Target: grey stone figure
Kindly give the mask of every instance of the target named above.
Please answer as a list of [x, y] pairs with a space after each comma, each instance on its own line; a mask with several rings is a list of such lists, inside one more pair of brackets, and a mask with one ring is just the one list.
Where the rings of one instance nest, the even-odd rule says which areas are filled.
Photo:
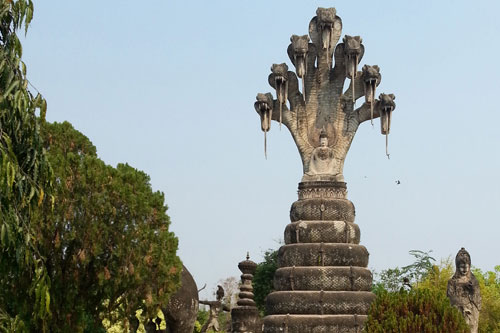
[[206, 301], [200, 300], [199, 303], [209, 306], [209, 317], [207, 321], [201, 329], [201, 333], [204, 333], [211, 329], [216, 332], [220, 331], [220, 325], [218, 320], [219, 312], [224, 311], [228, 312], [231, 310], [226, 306], [222, 302], [224, 296], [224, 292], [223, 288], [219, 285], [216, 294], [216, 301]]
[[447, 294], [451, 304], [460, 310], [471, 330], [471, 333], [478, 333], [479, 314], [481, 307], [481, 301], [480, 288], [477, 280], [470, 269], [471, 265], [471, 260], [470, 255], [463, 247], [457, 254], [455, 261], [456, 265], [456, 269], [455, 273], [448, 283]]
[[165, 319], [168, 333], [189, 333], [193, 332], [194, 327], [198, 311], [198, 302], [199, 304], [198, 290], [195, 282], [192, 276], [185, 266], [183, 264], [183, 270], [181, 274], [181, 287], [170, 299], [168, 305], [162, 308]]
[[[263, 319], [264, 333], [285, 332], [289, 333], [360, 332], [367, 317], [368, 309], [375, 296], [371, 291], [372, 275], [368, 268], [368, 250], [360, 244], [360, 227], [354, 223], [355, 214], [354, 205], [347, 198], [347, 189], [343, 174], [344, 161], [358, 127], [364, 122], [380, 117], [381, 133], [386, 136], [386, 152], [387, 156], [387, 136], [390, 130], [392, 113], [395, 108], [395, 95], [382, 93], [376, 100], [376, 88], [381, 83], [380, 67], [366, 65], [358, 72], [358, 65], [364, 55], [365, 49], [359, 36], [344, 36], [342, 42], [337, 44], [341, 36], [342, 20], [336, 14], [335, 8], [318, 8], [315, 16], [310, 22], [308, 35], [293, 35], [287, 52], [296, 72], [289, 71], [286, 64], [273, 64], [268, 79], [269, 84], [276, 90], [276, 99], [269, 93], [259, 93], [254, 106], [260, 117], [261, 128], [265, 136], [271, 127], [271, 119], [288, 128], [298, 149], [302, 161], [303, 176], [298, 188], [298, 201], [293, 203], [290, 212], [291, 223], [285, 228], [285, 245], [278, 250], [278, 268], [274, 277], [274, 292], [268, 295], [266, 305], [268, 315]], [[364, 96], [363, 103], [356, 108], [356, 101]]]

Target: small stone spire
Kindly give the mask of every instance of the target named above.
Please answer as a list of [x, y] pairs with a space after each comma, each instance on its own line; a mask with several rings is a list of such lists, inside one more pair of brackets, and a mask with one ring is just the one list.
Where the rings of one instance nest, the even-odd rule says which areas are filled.
[[256, 263], [250, 260], [249, 252], [247, 252], [246, 260], [239, 263], [238, 267], [243, 274], [241, 276], [241, 283], [240, 288], [239, 299], [237, 302], [237, 306], [256, 306], [255, 301], [252, 299], [254, 298], [252, 282], [253, 278], [257, 265]]
[[257, 333], [261, 332], [261, 324], [258, 312], [254, 298], [252, 282], [254, 273], [255, 273], [257, 267], [256, 263], [250, 260], [249, 254], [247, 251], [246, 259], [238, 264], [238, 267], [242, 273], [241, 278], [240, 292], [239, 292], [238, 297], [237, 306], [233, 308], [231, 312], [232, 324], [232, 332], [245, 333]]

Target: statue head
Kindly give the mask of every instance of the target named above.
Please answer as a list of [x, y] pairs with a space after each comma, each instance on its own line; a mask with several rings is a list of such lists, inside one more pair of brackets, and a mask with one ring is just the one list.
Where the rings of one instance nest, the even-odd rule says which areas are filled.
[[455, 261], [456, 265], [456, 273], [454, 273], [458, 276], [466, 276], [470, 271], [471, 261], [470, 254], [462, 247], [460, 251], [457, 253]]
[[321, 7], [317, 8], [316, 13], [318, 20], [322, 28], [325, 25], [331, 25], [335, 22], [336, 16], [336, 9], [332, 7], [333, 8], [323, 8]]
[[320, 147], [327, 147], [328, 145], [328, 137], [325, 130], [323, 129], [320, 133], [319, 139], [320, 145]]
[[224, 288], [223, 290], [222, 286], [218, 285], [217, 287], [216, 296], [217, 301], [222, 301], [223, 298], [225, 293], [224, 292]]

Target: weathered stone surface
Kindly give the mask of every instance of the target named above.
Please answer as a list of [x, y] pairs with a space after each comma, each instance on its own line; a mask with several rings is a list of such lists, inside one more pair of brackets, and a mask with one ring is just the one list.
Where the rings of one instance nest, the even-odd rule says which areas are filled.
[[355, 211], [354, 206], [351, 201], [344, 199], [337, 199], [327, 200], [319, 198], [300, 200], [293, 203], [290, 212], [290, 218], [292, 223], [301, 220], [322, 220], [339, 221], [354, 222], [355, 216]]
[[231, 333], [260, 333], [262, 329], [261, 318], [260, 320], [259, 312], [254, 301], [253, 287], [252, 285], [253, 275], [255, 272], [257, 265], [255, 262], [251, 261], [248, 252], [246, 259], [238, 264], [238, 267], [243, 274], [241, 276], [240, 292], [238, 296], [237, 306], [231, 309]]
[[177, 292], [171, 296], [169, 302], [162, 310], [169, 331], [176, 332], [191, 332], [193, 331], [198, 311], [198, 305], [199, 301], [198, 294], [198, 290], [195, 282], [192, 276], [185, 266], [183, 264], [183, 268], [181, 276], [181, 286]]
[[262, 330], [262, 323], [259, 314], [258, 309], [254, 306], [239, 306], [231, 309], [231, 317], [232, 325], [231, 332], [236, 333], [236, 332], [240, 333], [260, 333]]
[[369, 254], [365, 247], [361, 245], [352, 244], [330, 243], [307, 243], [305, 244], [290, 244], [280, 247], [278, 254], [278, 267], [305, 266], [350, 266], [367, 267]]
[[334, 332], [339, 333], [360, 333], [367, 318], [365, 315], [299, 315], [294, 314], [290, 315], [276, 315], [266, 316], [264, 319], [264, 333], [281, 333], [285, 332], [292, 333], [330, 333]]
[[293, 290], [296, 291], [305, 291], [309, 290], [314, 291], [320, 290], [329, 291], [370, 291], [372, 284], [372, 273], [367, 268], [357, 267], [289, 267], [279, 268], [276, 272], [274, 278], [274, 290], [279, 291]]
[[456, 263], [456, 271], [452, 278], [448, 281], [447, 292], [451, 304], [459, 309], [462, 313], [471, 330], [471, 333], [478, 333], [479, 314], [481, 307], [482, 300], [481, 299], [479, 283], [470, 269], [471, 263], [470, 255], [463, 247], [457, 254], [455, 261]]
[[[273, 100], [271, 94], [259, 94], [254, 105], [261, 118], [262, 130], [266, 133], [270, 127], [269, 118], [287, 127], [292, 135], [302, 160], [303, 175], [298, 192], [299, 200], [293, 203], [290, 212], [291, 223], [285, 229], [285, 245], [280, 248], [278, 255], [278, 270], [275, 276], [276, 291], [267, 297], [268, 310], [275, 314], [264, 319], [264, 332], [316, 332], [359, 332], [367, 314], [369, 305], [375, 296], [369, 291], [372, 280], [371, 273], [366, 268], [369, 254], [365, 247], [360, 245], [360, 229], [355, 223], [355, 207], [347, 198], [347, 191], [343, 175], [344, 161], [358, 127], [363, 122], [381, 116], [382, 134], [389, 134], [391, 113], [395, 109], [394, 94], [381, 94], [379, 100], [375, 99], [376, 90], [381, 80], [380, 67], [364, 65], [362, 73], [357, 70], [365, 51], [361, 37], [344, 36], [343, 43], [337, 44], [342, 32], [342, 21], [334, 8], [318, 8], [316, 15], [309, 23], [309, 36], [293, 35], [287, 51], [296, 73], [289, 71], [286, 64], [273, 64], [268, 79], [269, 84], [275, 89], [277, 98]], [[365, 95], [364, 103], [356, 109], [356, 101]], [[347, 314], [326, 316], [326, 313]], [[350, 80], [348, 87], [344, 88], [346, 80]]]
[[371, 292], [361, 291], [354, 292], [350, 291], [277, 291], [267, 295], [266, 306], [267, 313], [272, 314], [358, 314], [363, 315], [367, 314], [371, 303], [375, 299], [375, 295]]
[[360, 240], [360, 229], [358, 225], [353, 223], [342, 221], [298, 221], [293, 223], [288, 224], [285, 230], [284, 236], [285, 244], [304, 243], [344, 243], [359, 244]]

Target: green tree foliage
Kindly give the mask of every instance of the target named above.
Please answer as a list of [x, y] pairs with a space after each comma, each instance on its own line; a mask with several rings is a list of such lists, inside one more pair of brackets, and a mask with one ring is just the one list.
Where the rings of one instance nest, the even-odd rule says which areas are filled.
[[378, 274], [378, 280], [375, 284], [373, 290], [377, 294], [381, 291], [386, 290], [392, 292], [399, 291], [405, 285], [409, 286], [414, 285], [418, 286], [420, 281], [424, 280], [432, 269], [435, 259], [430, 256], [431, 250], [427, 252], [418, 250], [412, 250], [408, 253], [415, 258], [413, 263], [404, 267], [384, 270]]
[[268, 294], [272, 292], [274, 288], [273, 283], [274, 274], [278, 267], [277, 259], [278, 251], [270, 249], [264, 253], [264, 261], [258, 264], [254, 276], [253, 281], [254, 295], [254, 299], [259, 310], [262, 315], [265, 315], [265, 299]]
[[474, 273], [479, 283], [482, 300], [482, 307], [480, 311], [479, 326], [479, 332], [483, 333], [500, 333], [500, 266], [495, 266], [494, 271], [488, 271], [483, 273], [481, 270], [475, 268]]
[[[496, 266], [494, 271], [483, 272], [477, 268], [472, 270], [479, 283], [482, 300], [482, 307], [480, 311], [479, 328], [479, 332], [490, 333], [500, 333], [500, 266]], [[415, 279], [411, 285], [414, 290], [426, 291], [432, 294], [446, 295], [448, 281], [450, 280], [454, 273], [455, 269], [452, 259], [450, 257], [440, 261], [440, 265], [432, 265], [428, 271], [420, 270], [419, 279]], [[379, 275], [379, 279], [374, 286], [374, 292], [379, 295], [400, 290], [403, 286], [403, 282], [405, 275], [400, 268], [383, 270]], [[418, 264], [419, 258], [425, 258], [425, 256], [416, 257], [416, 263], [405, 267], [422, 267], [422, 265]]]
[[[21, 61], [22, 47], [16, 33], [23, 25], [26, 32], [33, 15], [33, 4], [31, 0], [3, 0], [0, 4], [0, 231], [0, 330], [21, 332], [35, 326], [40, 332], [47, 329], [46, 322], [50, 317], [50, 282], [44, 264], [44, 257], [37, 249], [34, 242], [37, 236], [32, 229], [31, 220], [33, 209], [47, 198], [54, 199], [46, 193], [50, 191], [51, 170], [44, 153], [36, 112], [40, 111], [41, 121], [45, 118], [46, 102], [40, 95], [34, 96], [28, 89], [28, 81], [26, 75], [26, 65]], [[21, 281], [24, 288], [19, 288]]]
[[454, 273], [455, 269], [454, 264], [450, 256], [448, 258], [441, 260], [439, 265], [433, 265], [431, 269], [427, 273], [423, 279], [413, 286], [416, 288], [433, 290], [431, 291], [446, 293], [447, 289], [448, 282], [452, 277]]
[[368, 319], [365, 325], [365, 332], [383, 333], [394, 332], [396, 333], [425, 332], [453, 333], [469, 332], [469, 328], [466, 323], [464, 318], [457, 309], [451, 306], [449, 301], [445, 294], [441, 292], [437, 293], [426, 289], [417, 289], [409, 292], [403, 290], [395, 293], [384, 292], [380, 293], [370, 308]]
[[180, 279], [181, 263], [176, 255], [177, 239], [169, 229], [170, 222], [162, 193], [152, 191], [148, 176], [126, 164], [120, 164], [115, 168], [107, 165], [97, 157], [96, 149], [86, 137], [66, 122], [61, 124], [45, 124], [42, 128], [47, 154], [55, 175], [54, 188], [57, 203], [54, 207], [47, 201], [35, 212], [32, 224], [35, 230], [38, 250], [46, 257], [47, 271], [51, 281], [50, 330], [65, 332], [86, 330], [92, 332], [102, 328], [101, 320], [105, 319], [111, 323], [128, 318], [139, 309], [155, 318], [160, 305], [166, 303], [179, 284]]

